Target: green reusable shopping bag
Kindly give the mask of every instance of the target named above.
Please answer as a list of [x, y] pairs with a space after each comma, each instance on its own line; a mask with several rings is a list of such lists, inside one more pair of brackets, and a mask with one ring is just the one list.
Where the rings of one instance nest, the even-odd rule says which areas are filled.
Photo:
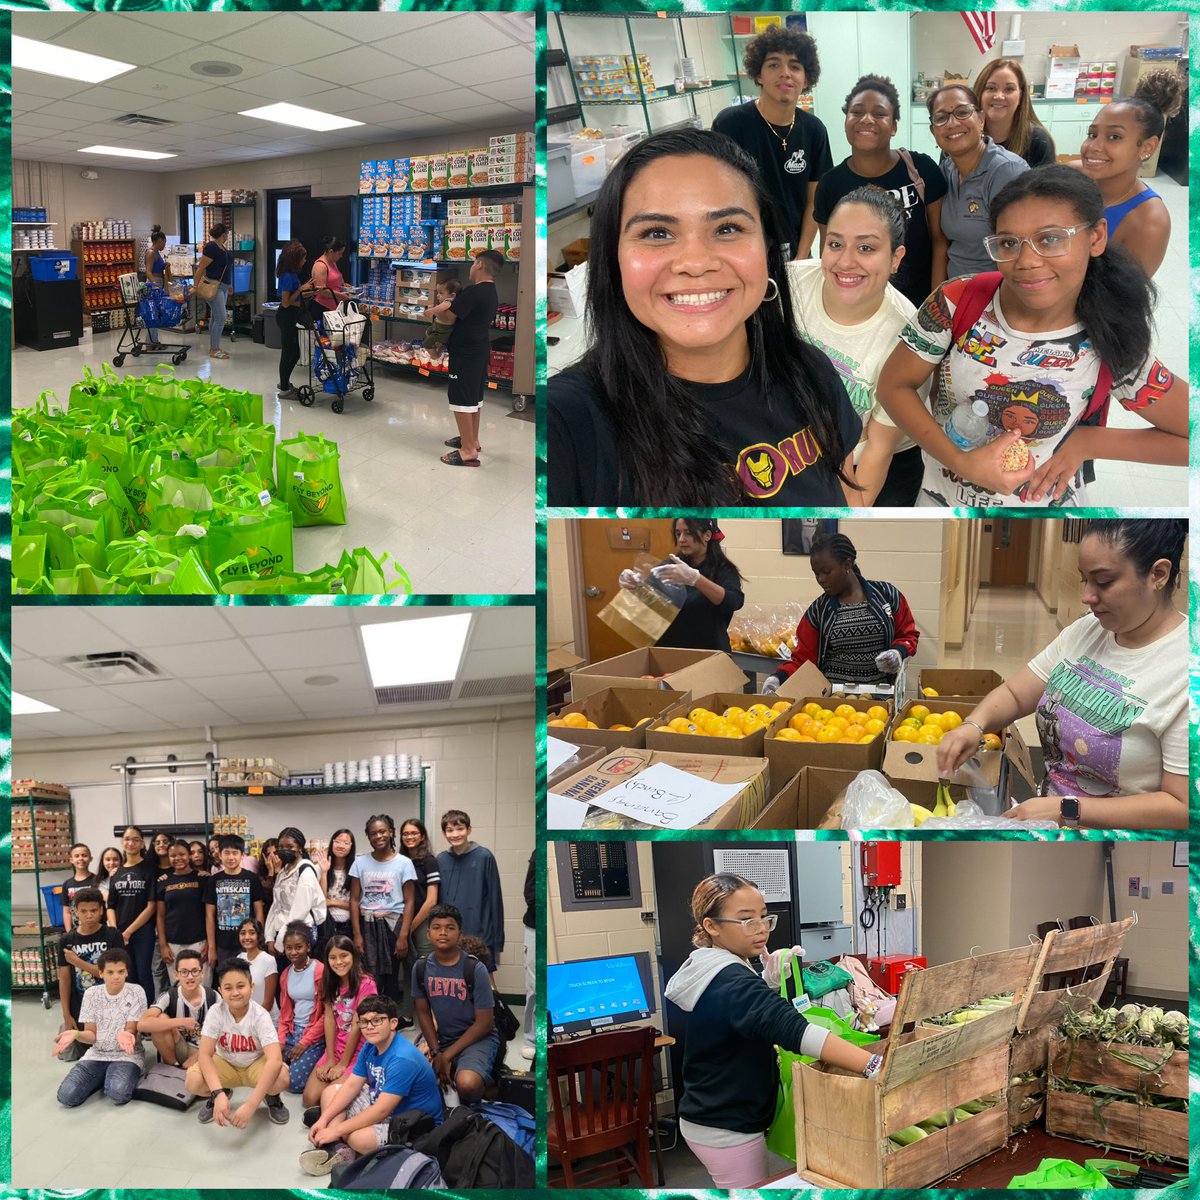
[[1047, 1158], [1042, 1160], [1038, 1167], [1032, 1172], [1014, 1177], [1007, 1186], [1009, 1190], [1073, 1189], [1107, 1189], [1112, 1186], [1105, 1175], [1094, 1167], [1081, 1165], [1069, 1160], [1054, 1158]]
[[230, 419], [225, 423], [237, 427], [248, 425], [262, 425], [264, 418], [262, 395], [248, 392], [238, 392], [220, 388], [218, 395], [208, 394], [203, 397], [203, 402], [210, 408], [224, 409]]
[[187, 425], [194, 401], [190, 393], [175, 380], [173, 368], [160, 363], [154, 376], [141, 380], [138, 392], [141, 398], [142, 407], [147, 419], [155, 423], [179, 429]]
[[397, 575], [389, 583], [386, 577], [385, 564], [390, 556], [386, 552], [377, 558], [367, 548], [361, 547], [343, 553], [336, 570], [342, 581], [342, 589], [348, 595], [384, 595], [396, 590], [412, 595], [412, 585], [406, 571], [393, 561], [392, 566]]
[[296, 528], [319, 525], [341, 525], [346, 523], [346, 502], [340, 479], [337, 445], [321, 436], [311, 437], [300, 432], [296, 437], [279, 443], [276, 448], [276, 479], [279, 496], [290, 506]]
[[145, 507], [146, 526], [151, 532], [174, 533], [182, 526], [192, 524], [208, 528], [214, 509], [214, 499], [206, 484], [198, 478], [188, 478], [178, 471], [173, 469], [150, 479], [146, 492]]
[[31, 587], [43, 576], [46, 570], [47, 539], [45, 533], [19, 533], [14, 531], [12, 539], [12, 575], [14, 590]]
[[102, 595], [117, 594], [123, 590], [118, 583], [102, 572], [87, 564], [81, 564], [69, 570], [55, 570], [50, 573], [51, 592], [57, 595]]
[[293, 570], [293, 520], [291, 510], [280, 501], [273, 500], [265, 506], [223, 513], [220, 518], [209, 525], [202, 553], [205, 564], [222, 590], [228, 580], [251, 575], [257, 578], [276, 578]]
[[123, 579], [131, 584], [136, 584], [146, 595], [217, 595], [218, 591], [211, 577], [205, 569], [195, 549], [190, 549], [181, 555], [148, 554], [144, 556], [144, 566], [126, 566], [123, 572]]
[[220, 565], [218, 572], [221, 577], [221, 593], [229, 595], [320, 595], [339, 594], [343, 591], [341, 578], [332, 566], [327, 566], [311, 573], [284, 572], [276, 576], [257, 577], [249, 573], [249, 563], [245, 555]]
[[[257, 482], [257, 475], [252, 473], [253, 466], [247, 454], [234, 449], [218, 448], [194, 458], [195, 465], [201, 477], [215, 496], [222, 481], [229, 476], [246, 479], [253, 483]], [[261, 485], [254, 490], [260, 490]]]
[[108, 427], [98, 426], [87, 433], [85, 457], [88, 477], [103, 480], [111, 477], [123, 483], [132, 476], [132, 458], [130, 444], [127, 438], [121, 434], [112, 432]]
[[46, 547], [45, 566], [51, 570], [72, 568], [82, 562], [102, 570], [104, 563], [104, 553], [107, 542], [103, 521], [98, 518], [77, 522], [71, 514], [61, 510], [45, 509], [38, 512], [35, 519], [21, 520], [14, 528], [14, 533], [27, 536], [44, 535]]

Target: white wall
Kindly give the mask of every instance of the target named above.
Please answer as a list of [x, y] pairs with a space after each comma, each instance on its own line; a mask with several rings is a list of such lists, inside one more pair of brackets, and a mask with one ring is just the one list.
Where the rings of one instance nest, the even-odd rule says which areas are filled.
[[[498, 982], [503, 993], [523, 994], [523, 888], [529, 856], [534, 847], [535, 826], [532, 706], [518, 705], [501, 709], [457, 710], [454, 721], [467, 714], [467, 724], [429, 722], [406, 728], [401, 721], [389, 728], [331, 731], [328, 722], [304, 722], [272, 727], [258, 736], [250, 725], [241, 737], [219, 743], [219, 753], [229, 757], [271, 756], [293, 770], [320, 769], [324, 762], [391, 753], [419, 754], [432, 765], [425, 816], [435, 851], [446, 848], [438, 826], [439, 814], [456, 807], [471, 814], [474, 840], [492, 850], [498, 862], [505, 901], [506, 950], [501, 954]], [[14, 746], [13, 778], [37, 778], [69, 785], [104, 784], [104, 789], [87, 788], [87, 809], [77, 803], [76, 827], [95, 855], [112, 842], [112, 827], [122, 822], [121, 792], [110, 765], [131, 755], [142, 760], [162, 759], [171, 752], [181, 759], [202, 757], [208, 747], [201, 736], [182, 734], [177, 741], [155, 735], [138, 742], [127, 739], [90, 739], [87, 748], [73, 749], [69, 740], [60, 748], [47, 742]], [[366, 847], [361, 832], [364, 816], [382, 809], [398, 820], [416, 810], [412, 792], [323, 799], [303, 798], [231, 803], [231, 811], [247, 812], [259, 837], [274, 836], [282, 826], [295, 823], [310, 837], [328, 837], [336, 827], [355, 824], [360, 849]], [[152, 825], [154, 817], [169, 819], [169, 809], [150, 798], [135, 802], [134, 817]], [[32, 903], [32, 876], [14, 878], [14, 903]], [[185, 808], [179, 820], [196, 819]], [[166, 773], [155, 771], [147, 774], [160, 779]]]

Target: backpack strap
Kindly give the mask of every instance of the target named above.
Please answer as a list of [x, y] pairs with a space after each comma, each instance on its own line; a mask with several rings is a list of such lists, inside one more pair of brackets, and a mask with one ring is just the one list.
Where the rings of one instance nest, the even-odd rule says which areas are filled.
[[906, 148], [898, 147], [897, 151], [906, 168], [910, 180], [913, 184], [922, 203], [925, 201], [925, 182], [916, 166], [911, 154]]
[[971, 278], [966, 284], [955, 309], [952, 325], [952, 341], [956, 345], [966, 336], [992, 300], [1002, 281], [1003, 277], [999, 271], [981, 273]]
[[1107, 424], [1110, 396], [1113, 383], [1113, 376], [1107, 364], [1101, 361], [1096, 383], [1084, 414], [1079, 423], [1103, 427]]

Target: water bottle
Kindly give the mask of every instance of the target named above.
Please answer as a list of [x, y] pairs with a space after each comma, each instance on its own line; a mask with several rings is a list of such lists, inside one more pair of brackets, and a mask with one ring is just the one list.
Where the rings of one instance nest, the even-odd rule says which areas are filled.
[[984, 401], [978, 400], [969, 405], [957, 404], [950, 418], [943, 427], [946, 434], [955, 446], [962, 450], [967, 451], [977, 448], [988, 440], [988, 407]]

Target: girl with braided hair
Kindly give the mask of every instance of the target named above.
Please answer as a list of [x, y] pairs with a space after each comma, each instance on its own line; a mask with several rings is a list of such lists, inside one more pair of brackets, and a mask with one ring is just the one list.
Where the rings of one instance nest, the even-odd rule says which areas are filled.
[[802, 664], [812, 661], [831, 682], [850, 684], [869, 690], [872, 683], [891, 683], [905, 659], [914, 655], [920, 637], [906, 599], [893, 584], [865, 579], [856, 564], [857, 550], [846, 534], [819, 534], [813, 541], [809, 564], [823, 594], [809, 606], [798, 626], [794, 654], [762, 685], [764, 694], [773, 694]]

